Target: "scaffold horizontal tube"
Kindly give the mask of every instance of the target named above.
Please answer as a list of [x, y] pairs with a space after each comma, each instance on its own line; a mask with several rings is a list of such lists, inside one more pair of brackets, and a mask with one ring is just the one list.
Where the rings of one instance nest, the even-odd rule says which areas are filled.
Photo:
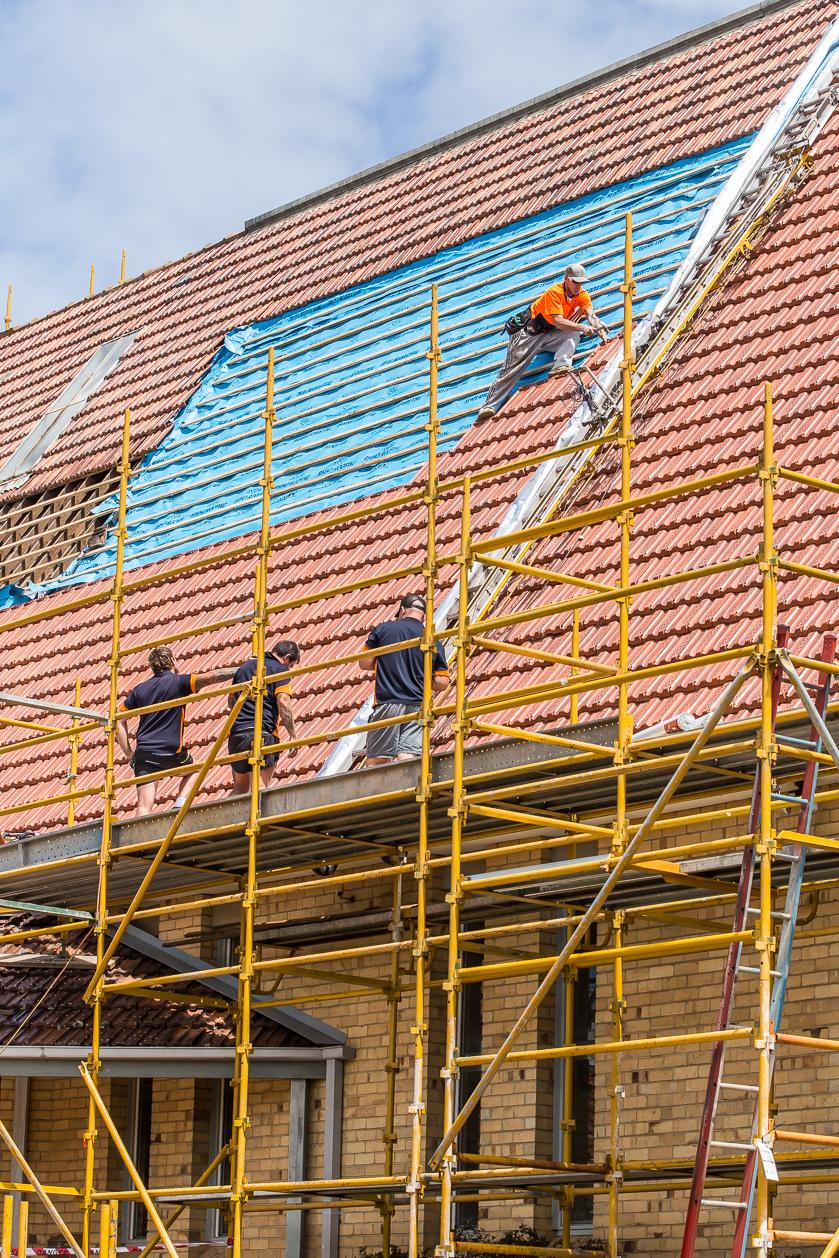
[[778, 1032], [775, 1036], [776, 1041], [781, 1044], [786, 1044], [830, 1052], [839, 1051], [839, 1040], [817, 1038], [808, 1036], [787, 1034]]
[[[753, 942], [755, 937], [753, 930], [696, 936], [583, 952], [575, 952], [566, 964], [572, 969], [587, 968], [610, 964], [619, 959], [626, 961], [638, 959], [685, 955], [728, 948], [730, 944]], [[492, 981], [549, 971], [558, 958], [549, 955], [495, 964], [465, 967], [458, 978], [463, 983]]]
[[501, 652], [534, 659], [541, 662], [554, 663], [606, 676], [615, 676], [619, 671], [615, 666], [599, 664], [586, 660], [562, 654], [550, 653], [527, 647], [522, 644], [515, 644], [504, 641], [490, 639], [477, 635], [471, 635], [471, 643], [487, 650]]
[[701, 478], [620, 500], [606, 506], [552, 520], [545, 524], [534, 526], [504, 535], [473, 543], [472, 550], [476, 557], [480, 557], [483, 552], [504, 549], [517, 544], [583, 528], [615, 518], [625, 512], [630, 512], [674, 498], [693, 494], [735, 480], [755, 475], [759, 470], [759, 464], [742, 466]]
[[454, 1240], [453, 1245], [455, 1251], [466, 1253], [470, 1252], [509, 1255], [513, 1258], [603, 1258], [604, 1250], [575, 1250], [557, 1247], [519, 1246]]
[[[254, 971], [273, 970], [284, 970], [314, 962], [345, 959], [350, 957], [383, 955], [413, 947], [412, 941], [408, 939], [379, 945], [322, 952], [255, 962], [253, 966]], [[179, 974], [166, 974], [139, 980], [129, 980], [116, 984], [106, 984], [102, 989], [107, 993], [128, 992], [132, 989], [164, 984], [176, 984], [220, 976], [238, 974], [239, 965], [223, 966]]]
[[[710, 1031], [618, 1041], [554, 1047], [545, 1049], [519, 1050], [508, 1053], [506, 1060], [511, 1061], [551, 1060], [561, 1058], [604, 1054], [646, 1052], [651, 1050], [676, 1048], [698, 1044], [749, 1040], [754, 1033], [752, 1027], [739, 1027], [720, 1031]], [[493, 1053], [458, 1057], [458, 1067], [484, 1066], [493, 1060]]]
[[567, 584], [595, 591], [606, 592], [611, 592], [616, 588], [605, 583], [593, 581], [563, 573], [526, 564], [500, 559], [494, 556], [484, 555], [481, 560], [482, 564], [523, 575], [533, 576], [556, 584]]

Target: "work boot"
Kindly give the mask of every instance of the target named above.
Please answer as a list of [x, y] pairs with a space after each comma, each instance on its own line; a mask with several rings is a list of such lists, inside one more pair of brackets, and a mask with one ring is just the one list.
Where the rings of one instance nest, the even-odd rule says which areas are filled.
[[548, 378], [557, 378], [571, 373], [573, 368], [569, 365], [554, 365], [548, 374]]
[[482, 406], [477, 415], [477, 420], [482, 420], [494, 418], [496, 414], [495, 410], [487, 406]]

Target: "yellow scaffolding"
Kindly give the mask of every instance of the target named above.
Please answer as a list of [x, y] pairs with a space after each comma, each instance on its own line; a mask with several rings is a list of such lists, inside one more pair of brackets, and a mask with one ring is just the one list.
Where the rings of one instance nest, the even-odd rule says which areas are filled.
[[[778, 569], [836, 584], [838, 575], [779, 557], [773, 531], [775, 486], [779, 478], [836, 494], [839, 485], [778, 467], [773, 454], [772, 390], [766, 386], [761, 460], [632, 497], [631, 478], [633, 372], [631, 216], [627, 215], [620, 427], [571, 448], [595, 450], [611, 440], [621, 452], [618, 500], [494, 537], [474, 537], [470, 505], [474, 486], [567, 454], [568, 447], [440, 482], [437, 470], [439, 348], [436, 287], [431, 293], [427, 478], [422, 488], [274, 535], [270, 530], [275, 363], [269, 350], [260, 533], [255, 541], [126, 582], [123, 572], [131, 413], [124, 416], [115, 574], [110, 590], [23, 612], [1, 626], [6, 633], [109, 599], [113, 607], [104, 785], [76, 790], [79, 739], [97, 725], [74, 722], [69, 730], [4, 720], [34, 730], [36, 737], [0, 747], [0, 753], [68, 737], [72, 758], [68, 791], [0, 809], [1, 816], [66, 802], [72, 824], [77, 802], [99, 794], [104, 800], [95, 923], [97, 964], [85, 995], [93, 1009], [92, 1048], [81, 1072], [89, 1097], [83, 1185], [43, 1188], [2, 1123], [0, 1133], [28, 1181], [1, 1190], [35, 1194], [81, 1258], [91, 1254], [98, 1210], [103, 1252], [113, 1253], [119, 1202], [143, 1201], [151, 1224], [146, 1256], [158, 1240], [174, 1256], [170, 1230], [185, 1204], [164, 1220], [152, 1188], [142, 1181], [99, 1090], [102, 1008], [125, 994], [227, 1006], [227, 1002], [180, 993], [182, 984], [226, 974], [237, 980], [233, 1135], [198, 1181], [165, 1189], [224, 1211], [234, 1258], [246, 1252], [246, 1219], [252, 1212], [368, 1208], [380, 1214], [384, 1258], [389, 1258], [395, 1212], [406, 1206], [409, 1258], [420, 1258], [422, 1203], [440, 1208], [440, 1257], [473, 1251], [553, 1257], [587, 1252], [572, 1249], [571, 1212], [575, 1198], [604, 1196], [607, 1203], [607, 1253], [618, 1258], [621, 1197], [640, 1192], [689, 1191], [691, 1166], [673, 1159], [631, 1160], [621, 1133], [621, 1057], [731, 1040], [752, 1050], [758, 1067], [758, 1138], [835, 1149], [839, 1138], [773, 1129], [770, 1067], [776, 1044], [839, 1049], [833, 1042], [779, 1034], [768, 1018], [774, 973], [773, 866], [785, 833], [774, 825], [780, 804], [772, 788], [779, 752], [772, 725], [771, 681], [779, 662], [776, 631]], [[323, 743], [414, 718], [390, 718], [264, 745], [261, 714], [266, 688], [264, 657], [268, 619], [286, 610], [412, 576], [423, 578], [425, 595], [424, 679], [418, 788], [343, 799], [314, 809], [318, 817], [410, 799], [416, 806], [416, 840], [397, 848], [370, 841], [326, 877], [307, 878], [304, 865], [264, 868], [259, 840], [277, 821], [263, 815], [260, 773], [266, 754]], [[332, 1179], [259, 1182], [249, 1177], [252, 1012], [293, 1003], [381, 996], [386, 1043], [382, 1173]], [[757, 1026], [625, 1038], [624, 963], [726, 950], [734, 942], [759, 952]], [[754, 567], [762, 584], [763, 630], [758, 643], [639, 669], [630, 667], [630, 607], [641, 593]], [[761, 486], [764, 530], [760, 552], [644, 582], [631, 582], [629, 541], [635, 512], [738, 480]], [[216, 889], [232, 879], [214, 875], [152, 905], [154, 878], [170, 851], [185, 840], [180, 827], [210, 770], [238, 758], [222, 754], [228, 731], [248, 696], [256, 709], [247, 824], [247, 866], [236, 892]], [[423, 506], [426, 520], [425, 561], [274, 604], [269, 602], [269, 559], [280, 544], [352, 521], [380, 519], [405, 506]], [[269, 898], [393, 878], [392, 942], [304, 951], [289, 957], [262, 959], [254, 940], [259, 905]], [[555, 1061], [565, 1080], [560, 1162], [460, 1152], [457, 1137], [505, 1063]], [[252, 681], [125, 713], [118, 710], [120, 662], [131, 653], [249, 621], [257, 667]], [[238, 961], [227, 966], [111, 982], [107, 969], [131, 921], [224, 905], [240, 908]], [[120, 622], [126, 600], [137, 591], [247, 555], [255, 559], [253, 610], [123, 647]], [[115, 750], [118, 721], [196, 699], [229, 699], [229, 710], [206, 758], [179, 770], [116, 779]], [[529, 800], [521, 776], [487, 786], [485, 774], [468, 772], [467, 748], [477, 735], [505, 736], [555, 749], [555, 758], [539, 761], [540, 780], [562, 766], [562, 785], [615, 791], [612, 822], [552, 812]], [[728, 662], [738, 669], [700, 731], [665, 735], [653, 745], [634, 740], [628, 691], [638, 681]], [[119, 855], [141, 855], [148, 867], [128, 905], [108, 900], [116, 797], [128, 787], [198, 772], [164, 837], [119, 847]], [[715, 808], [713, 788], [694, 793], [695, 812], [666, 810], [695, 765], [732, 777], [709, 762], [746, 753], [758, 763], [762, 804], [758, 834], [667, 844], [667, 833], [748, 817], [748, 804]], [[496, 1245], [457, 1239], [452, 1222], [457, 1203], [520, 1200], [522, 1193], [558, 1200], [563, 1219], [557, 1247]], [[614, 586], [503, 558], [498, 552], [605, 521], [619, 528], [620, 558]], [[515, 979], [539, 975], [539, 985], [495, 1053], [461, 1054], [459, 1002], [464, 984]], [[681, 875], [679, 861], [742, 849], [756, 840], [759, 860], [757, 927], [737, 932], [700, 914], [733, 903], [734, 886]], [[563, 697], [576, 725], [580, 694], [617, 691], [618, 740], [607, 748], [578, 729], [568, 736], [495, 723], [492, 715]], [[571, 1073], [575, 1057], [610, 1057], [607, 1146], [591, 1165], [572, 1162]], [[476, 560], [573, 590], [571, 597], [470, 622], [469, 573]], [[549, 903], [517, 896], [546, 866], [512, 867], [507, 858], [567, 849], [551, 877], [569, 880], [592, 869], [592, 858], [576, 853], [580, 842], [595, 843], [603, 882], [581, 907], [570, 893]], [[611, 1040], [580, 1044], [573, 1042], [574, 980], [580, 968], [607, 965], [612, 973]], [[476, 652], [507, 653], [570, 670], [559, 679], [469, 694], [469, 659]], [[441, 987], [446, 1001], [442, 1132], [429, 1131], [426, 1096], [430, 992]], [[410, 1153], [404, 1173], [395, 1173], [397, 1042], [402, 1004], [410, 1007], [413, 1068], [409, 1110]], [[611, 604], [618, 610], [619, 642], [617, 663], [580, 657], [581, 611]], [[525, 1029], [564, 975], [565, 1041], [553, 1048], [517, 1048]], [[608, 900], [624, 876], [638, 872], [695, 888], [691, 897], [611, 907]], [[766, 1256], [774, 1243], [828, 1239], [825, 1256], [839, 1251], [837, 1237], [775, 1229], [769, 1182], [758, 1176], [755, 1247]], [[543, 651], [497, 636], [500, 631], [558, 616], [568, 619], [571, 655]], [[118, 1193], [96, 1190], [94, 1162], [101, 1122], [136, 1187]], [[297, 973], [305, 980], [343, 982], [340, 993], [274, 996], [259, 989], [261, 977]], [[459, 586], [456, 627], [434, 631], [439, 569], [454, 565]], [[557, 956], [511, 954], [503, 940], [551, 927], [566, 932]], [[449, 641], [454, 653], [454, 698], [435, 700], [431, 676], [435, 641]], [[458, 551], [440, 555], [436, 533], [440, 502], [461, 495]], [[431, 746], [435, 724], [451, 718], [452, 777], [435, 781]], [[413, 644], [359, 651], [290, 669], [291, 677], [330, 671]], [[758, 716], [723, 722], [739, 689], [752, 677], [761, 681], [761, 710]], [[647, 921], [697, 933], [627, 945], [627, 924]], [[793, 1175], [779, 1152], [780, 1186], [839, 1183], [821, 1164]], [[476, 894], [499, 897], [480, 928], [463, 930], [463, 906]], [[82, 1236], [76, 1240], [51, 1198], [64, 1194], [82, 1205]], [[440, 800], [449, 801], [450, 839], [431, 836], [431, 809]], [[359, 960], [391, 965], [389, 979], [361, 977], [340, 967]], [[8, 933], [5, 942], [78, 930], [77, 922]], [[643, 820], [636, 821], [626, 799], [629, 783], [649, 792]], [[839, 768], [831, 754], [784, 745], [785, 754]], [[464, 1066], [483, 1067], [479, 1082], [464, 1102], [458, 1083]], [[839, 842], [808, 833], [795, 840], [822, 852], [839, 852]], [[839, 675], [839, 667], [791, 654], [791, 666]], [[733, 1185], [743, 1157], [729, 1158], [712, 1184]], [[538, 916], [499, 926], [497, 918], [511, 903]], [[448, 927], [435, 933], [428, 911], [444, 895]], [[41, 862], [40, 870], [56, 872], [91, 858], [78, 856]], [[304, 830], [313, 810], [284, 813], [283, 824]], [[490, 857], [499, 864], [487, 874], [469, 876], [469, 864]], [[10, 1198], [5, 1199], [3, 1253], [12, 1245]], [[189, 840], [240, 830], [239, 825], [190, 831]], [[589, 931], [606, 922], [610, 938], [595, 948]], [[434, 957], [445, 948], [446, 978], [434, 978]], [[229, 1184], [207, 1183], [228, 1158]], [[404, 890], [413, 880], [416, 904], [405, 917]], [[481, 964], [463, 968], [464, 950], [483, 952]], [[806, 882], [818, 894], [839, 879]], [[804, 718], [798, 710], [781, 713], [778, 722]], [[464, 843], [477, 819], [480, 842]], [[838, 799], [839, 789], [826, 789], [817, 799]], [[424, 1141], [437, 1141], [429, 1159]], [[382, 853], [399, 858], [383, 867]]]

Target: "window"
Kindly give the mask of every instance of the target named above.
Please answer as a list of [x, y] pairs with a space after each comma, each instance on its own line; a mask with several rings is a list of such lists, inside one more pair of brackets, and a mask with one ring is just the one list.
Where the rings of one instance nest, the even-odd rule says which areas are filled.
[[[209, 1161], [212, 1161], [231, 1138], [233, 1129], [233, 1109], [234, 1091], [228, 1079], [213, 1079], [210, 1109]], [[222, 1212], [217, 1209], [207, 1209], [206, 1240], [210, 1242], [227, 1239], [227, 1227]], [[234, 963], [234, 942], [232, 938], [218, 940], [216, 951], [216, 963], [220, 968]], [[215, 1185], [228, 1183], [231, 1171], [229, 1159], [225, 1159], [211, 1176], [209, 1183]]]
[[[147, 1184], [149, 1179], [150, 1161], [153, 1078], [142, 1078], [129, 1080], [127, 1103], [126, 1143], [129, 1153], [142, 1181]], [[132, 1201], [125, 1204], [122, 1217], [121, 1238], [123, 1244], [130, 1244], [138, 1241], [145, 1243], [148, 1226], [147, 1211], [142, 1202]], [[124, 1189], [130, 1190], [135, 1187], [126, 1169], [124, 1176]]]
[[[230, 1139], [233, 1131], [233, 1107], [234, 1091], [228, 1079], [213, 1079], [210, 1118], [210, 1160], [212, 1161]], [[227, 1239], [227, 1226], [222, 1212], [217, 1209], [207, 1209], [206, 1241], [211, 1242]], [[208, 1183], [214, 1185], [229, 1183], [230, 1169], [230, 1159], [225, 1159], [213, 1173]]]
[[[572, 1116], [574, 1123], [572, 1135], [572, 1161], [579, 1164], [588, 1164], [594, 1161], [595, 1078], [595, 1057], [578, 1057], [573, 1060], [573, 1077]], [[595, 1037], [596, 995], [596, 968], [579, 969], [574, 989], [574, 1042], [580, 1044], [594, 1043]], [[591, 1224], [593, 1216], [593, 1196], [582, 1196], [575, 1201], [572, 1211], [572, 1224]]]
[[[556, 1060], [554, 1072], [554, 1130], [553, 1151], [555, 1160], [564, 1161], [565, 1143], [564, 1117], [567, 1113], [571, 1120], [571, 1161], [578, 1164], [590, 1164], [594, 1158], [595, 1084], [595, 1057], [576, 1057], [572, 1059], [570, 1075], [571, 1089], [570, 1103], [566, 1104], [566, 1060]], [[564, 976], [558, 980], [556, 988], [556, 1044], [571, 1043], [579, 1045], [594, 1042], [596, 1018], [596, 967], [577, 970], [573, 985], [572, 1026], [565, 1026], [567, 981]], [[585, 1233], [590, 1232], [593, 1216], [593, 1197], [582, 1196], [574, 1202], [571, 1215], [572, 1232]], [[590, 948], [596, 946], [596, 926], [590, 929], [584, 947]], [[565, 928], [558, 932], [557, 951], [565, 945]], [[553, 1214], [554, 1226], [559, 1226], [559, 1211], [555, 1204]]]
[[[482, 983], [466, 983], [459, 992], [460, 1014], [459, 1021], [460, 1031], [459, 1054], [463, 1056], [479, 1055], [482, 1050]], [[461, 1153], [476, 1154], [480, 1153], [480, 1102], [467, 1119], [458, 1140], [458, 1148]], [[471, 1096], [481, 1077], [482, 1069], [480, 1065], [462, 1067], [459, 1072], [457, 1108], [461, 1109]], [[477, 1202], [460, 1202], [455, 1205], [455, 1222], [458, 1227], [478, 1226], [479, 1207]], [[462, 952], [460, 965], [464, 968], [482, 964], [485, 958], [482, 953]], [[464, 1163], [463, 1169], [476, 1170], [474, 1163]]]

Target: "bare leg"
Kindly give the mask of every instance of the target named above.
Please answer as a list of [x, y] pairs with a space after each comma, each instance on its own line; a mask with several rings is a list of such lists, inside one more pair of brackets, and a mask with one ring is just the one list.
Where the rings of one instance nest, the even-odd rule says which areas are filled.
[[370, 758], [368, 757], [365, 763], [365, 767], [373, 767], [384, 764], [391, 763], [393, 759], [392, 757], [374, 757]]
[[276, 763], [271, 766], [263, 766], [260, 772], [261, 789], [265, 789], [269, 786], [275, 772], [276, 767]]
[[177, 793], [177, 799], [185, 799], [198, 777], [198, 773], [191, 775], [185, 779], [181, 780], [180, 788]]
[[237, 796], [246, 794], [250, 791], [251, 785], [251, 772], [241, 773], [232, 768], [233, 783], [233, 787], [229, 794], [231, 796]]
[[134, 815], [138, 817], [150, 814], [154, 808], [157, 782], [153, 781], [142, 784], [137, 787], [137, 803]]
[[[243, 795], [249, 793], [251, 789], [251, 771], [240, 773], [232, 768], [233, 788], [229, 793], [229, 797]], [[276, 765], [264, 766], [260, 772], [260, 784], [262, 790], [268, 787], [274, 774]]]

